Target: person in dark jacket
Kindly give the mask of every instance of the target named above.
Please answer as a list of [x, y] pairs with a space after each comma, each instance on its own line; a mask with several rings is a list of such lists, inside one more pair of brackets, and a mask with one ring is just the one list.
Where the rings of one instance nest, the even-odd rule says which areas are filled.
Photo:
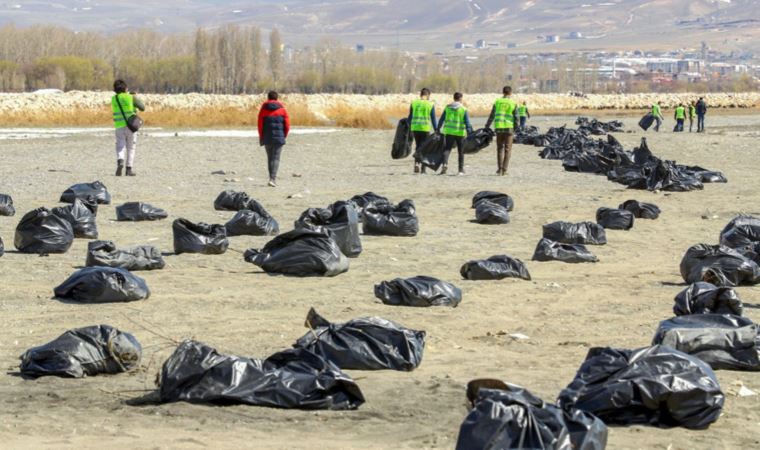
[[707, 111], [707, 106], [705, 101], [703, 97], [700, 97], [696, 104], [697, 124], [698, 129], [697, 132], [704, 132], [704, 123], [705, 115]]
[[276, 180], [280, 159], [282, 149], [285, 144], [290, 128], [290, 121], [288, 113], [283, 104], [278, 101], [278, 93], [271, 90], [268, 94], [268, 100], [262, 104], [258, 117], [258, 129], [260, 145], [265, 147], [267, 155], [268, 163], [269, 180], [268, 185], [272, 187], [276, 187]]

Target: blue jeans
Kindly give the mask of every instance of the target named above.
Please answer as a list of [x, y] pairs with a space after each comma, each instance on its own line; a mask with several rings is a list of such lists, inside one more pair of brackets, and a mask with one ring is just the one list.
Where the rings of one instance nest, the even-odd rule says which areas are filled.
[[521, 117], [519, 117], [520, 125], [520, 129], [523, 130], [525, 129], [526, 125], [527, 117], [523, 116]]
[[267, 156], [268, 164], [268, 171], [270, 180], [275, 181], [279, 167], [281, 152], [284, 145], [275, 144], [273, 145], [266, 145], [265, 148]]
[[703, 131], [704, 131], [704, 123], [705, 115], [703, 114], [698, 114], [697, 117], [698, 120], [697, 121], [698, 132]]

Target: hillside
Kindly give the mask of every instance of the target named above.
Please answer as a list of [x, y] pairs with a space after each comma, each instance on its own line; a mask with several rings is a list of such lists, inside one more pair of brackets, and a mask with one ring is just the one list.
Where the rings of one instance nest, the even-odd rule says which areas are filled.
[[324, 0], [320, 1], [294, 0], [273, 1], [269, 0], [150, 0], [138, 2], [120, 2], [113, 0], [72, 0], [9, 2], [0, 0], [0, 22], [26, 26], [34, 24], [56, 24], [79, 30], [111, 32], [144, 27], [171, 32], [188, 32], [199, 26], [212, 27], [230, 23], [258, 25], [264, 28], [279, 27], [290, 42], [301, 46], [325, 36], [334, 36], [348, 43], [361, 42], [375, 46], [399, 46], [412, 50], [438, 50], [450, 48], [455, 41], [483, 39], [517, 43], [523, 47], [541, 49], [547, 46], [539, 41], [538, 36], [549, 34], [566, 35], [575, 30], [590, 38], [562, 43], [558, 47], [579, 48], [694, 46], [704, 39], [712, 46], [732, 50], [747, 50], [759, 46], [760, 24], [754, 8], [755, 0], [537, 0], [530, 1], [478, 0], [442, 0], [422, 2], [403, 0]]

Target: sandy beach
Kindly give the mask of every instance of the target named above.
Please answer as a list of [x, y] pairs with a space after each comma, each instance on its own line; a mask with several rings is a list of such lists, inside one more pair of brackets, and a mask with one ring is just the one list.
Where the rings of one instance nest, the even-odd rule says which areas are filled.
[[[0, 441], [5, 448], [120, 448], [452, 448], [467, 410], [464, 387], [471, 378], [492, 377], [523, 386], [551, 403], [572, 378], [591, 346], [648, 347], [659, 322], [672, 316], [673, 297], [684, 288], [678, 265], [686, 249], [695, 243], [717, 243], [722, 227], [740, 212], [759, 215], [760, 117], [753, 115], [708, 116], [707, 134], [671, 133], [672, 118], [662, 127], [668, 132], [643, 134], [633, 119], [624, 119], [629, 132], [615, 135], [630, 150], [645, 134], [655, 155], [724, 172], [728, 184], [707, 184], [702, 192], [674, 193], [633, 192], [600, 176], [564, 172], [560, 162], [540, 160], [535, 147], [516, 145], [508, 177], [495, 177], [495, 145], [467, 159], [466, 177], [412, 174], [412, 160], [390, 160], [393, 131], [336, 130], [292, 135], [284, 151], [279, 188], [266, 188], [266, 155], [252, 136], [148, 129], [139, 137], [135, 178], [115, 178], [112, 130], [38, 136], [34, 129], [15, 139], [0, 139], [0, 192], [14, 197], [16, 217], [0, 217], [0, 230], [7, 252], [0, 260], [0, 363], [7, 373], [0, 376]], [[417, 205], [421, 232], [414, 238], [363, 236], [364, 253], [352, 261], [348, 272], [333, 278], [290, 278], [269, 276], [244, 260], [240, 251], [264, 246], [269, 237], [234, 237], [226, 254], [167, 256], [165, 270], [141, 273], [153, 292], [149, 299], [127, 304], [76, 305], [52, 299], [52, 290], [85, 262], [87, 241], [78, 239], [67, 254], [41, 257], [13, 252], [13, 232], [23, 213], [41, 206], [54, 207], [62, 191], [73, 183], [102, 180], [113, 196], [113, 206], [102, 206], [97, 216], [100, 236], [122, 247], [147, 243], [172, 252], [172, 220], [179, 218], [224, 224], [234, 213], [213, 211], [213, 200], [224, 189], [244, 190], [263, 204], [287, 232], [301, 212], [372, 190], [395, 201], [411, 198]], [[152, 391], [161, 365], [181, 339], [194, 338], [229, 353], [261, 358], [288, 347], [307, 331], [302, 324], [310, 307], [336, 323], [363, 316], [380, 316], [428, 333], [422, 365], [412, 373], [347, 371], [360, 385], [367, 402], [355, 411], [297, 411], [245, 406], [218, 407], [180, 403], [158, 405], [139, 400]], [[43, 378], [32, 381], [15, 376], [19, 355], [29, 348], [50, 341], [68, 329], [105, 323], [136, 335], [145, 350], [139, 371], [81, 379]], [[748, 372], [717, 371], [726, 399], [722, 417], [707, 430], [663, 429], [639, 426], [610, 428], [608, 449], [727, 449], [760, 447], [760, 396], [738, 397], [741, 385], [760, 393], [760, 374]], [[629, 198], [655, 203], [664, 211], [657, 221], [638, 220], [631, 231], [607, 231], [608, 245], [589, 247], [601, 260], [594, 265], [530, 262], [545, 222], [593, 220], [597, 207], [615, 207]], [[385, 306], [373, 297], [373, 286], [380, 281], [425, 274], [450, 281], [462, 289], [464, 298], [458, 308], [412, 308]], [[463, 262], [506, 253], [527, 263], [533, 280], [464, 281], [458, 273]], [[510, 225], [489, 226], [472, 223], [471, 197], [483, 189], [511, 194], [516, 205]], [[170, 219], [157, 222], [115, 222], [114, 205], [140, 200], [168, 210]], [[748, 318], [760, 322], [760, 287], [738, 287]], [[554, 116], [531, 121], [542, 128], [574, 122], [574, 117]], [[516, 332], [529, 337], [520, 341], [508, 336]]]

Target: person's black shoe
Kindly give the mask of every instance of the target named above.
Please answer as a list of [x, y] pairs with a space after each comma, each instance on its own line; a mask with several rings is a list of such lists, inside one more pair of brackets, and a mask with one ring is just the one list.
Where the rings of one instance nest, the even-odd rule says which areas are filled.
[[115, 174], [115, 176], [122, 176], [123, 166], [124, 168], [123, 160], [118, 160], [117, 163], [117, 168]]
[[447, 167], [448, 166], [444, 165], [441, 170], [440, 175], [445, 175], [447, 172]]
[[127, 167], [126, 170], [126, 176], [136, 176], [136, 174], [132, 169], [131, 167]]

